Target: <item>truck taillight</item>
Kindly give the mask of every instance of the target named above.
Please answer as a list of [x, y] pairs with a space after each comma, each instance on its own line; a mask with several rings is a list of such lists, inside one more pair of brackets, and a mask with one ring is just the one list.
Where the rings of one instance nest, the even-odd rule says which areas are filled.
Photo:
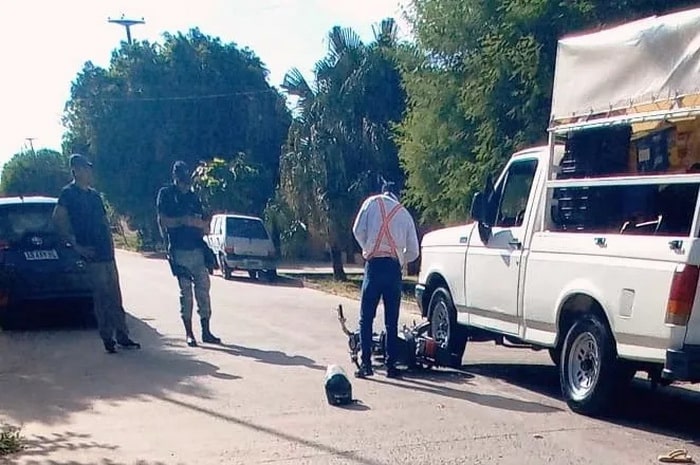
[[681, 265], [675, 271], [671, 287], [667, 308], [665, 322], [672, 325], [685, 326], [688, 322], [691, 314], [700, 275], [700, 267], [691, 265]]

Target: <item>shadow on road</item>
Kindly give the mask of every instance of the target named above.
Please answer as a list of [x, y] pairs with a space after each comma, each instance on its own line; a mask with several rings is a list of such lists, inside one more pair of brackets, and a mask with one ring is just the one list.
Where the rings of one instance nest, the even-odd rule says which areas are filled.
[[206, 397], [210, 394], [195, 378], [209, 376], [230, 380], [239, 379], [234, 374], [220, 373], [217, 366], [193, 359], [190, 355], [173, 347], [176, 342], [170, 341], [144, 322], [129, 316], [128, 323], [133, 338], [142, 344], [142, 349], [137, 351], [124, 351], [110, 355], [105, 352], [96, 330], [81, 330], [1, 332], [0, 340], [0, 414], [15, 423], [35, 421], [51, 424], [64, 420], [67, 415], [87, 409], [96, 401], [116, 401], [176, 392]]
[[325, 371], [326, 367], [317, 364], [314, 360], [304, 356], [296, 355], [292, 356], [280, 351], [272, 351], [246, 347], [232, 344], [223, 344], [219, 346], [202, 346], [203, 349], [221, 352], [236, 356], [241, 356], [253, 359], [258, 362], [274, 365], [287, 366], [301, 366], [313, 369]]
[[[661, 388], [656, 391], [651, 390], [649, 383], [641, 379], [636, 379], [622, 397], [616, 402], [616, 411], [601, 420], [639, 430], [681, 439], [700, 445], [700, 430], [697, 425], [700, 417], [700, 393], [674, 387]], [[508, 383], [536, 392], [558, 400], [562, 400], [558, 369], [552, 365], [534, 365], [486, 363], [484, 364], [471, 364], [464, 367], [467, 371], [487, 377], [500, 379]]]
[[[229, 280], [235, 282], [247, 283], [261, 286], [276, 287], [299, 288], [303, 288], [304, 284], [302, 280], [290, 276], [282, 275], [278, 275], [274, 281], [269, 281], [264, 278], [258, 279], [253, 279], [248, 276], [233, 274]], [[212, 276], [212, 279], [216, 278], [223, 279], [223, 277], [215, 272], [214, 276]]]
[[[0, 463], [5, 463], [9, 465], [16, 463], [16, 460], [21, 458], [23, 463], [32, 464], [47, 463], [45, 458], [55, 452], [66, 451], [73, 451], [92, 450], [97, 449], [107, 451], [113, 451], [117, 449], [117, 446], [98, 443], [89, 439], [91, 435], [71, 432], [64, 433], [55, 433], [49, 436], [39, 435], [29, 437], [24, 440], [24, 448], [20, 453], [11, 455], [4, 458], [3, 462], [0, 458]], [[52, 461], [52, 464], [57, 463]]]
[[349, 450], [344, 450], [315, 441], [291, 434], [275, 428], [269, 427], [247, 420], [230, 415], [225, 414], [176, 399], [165, 396], [159, 396], [158, 399], [189, 410], [201, 413], [220, 420], [258, 432], [264, 433], [274, 437], [316, 450], [329, 455], [351, 462], [362, 465], [383, 465], [384, 463], [373, 459], [361, 456], [357, 451]]
[[372, 409], [366, 404], [365, 404], [360, 400], [354, 400], [352, 403], [343, 405], [338, 405], [334, 407], [339, 408], [344, 410], [355, 411], [368, 411]]
[[[485, 394], [444, 386], [431, 381], [431, 376], [427, 373], [422, 376], [411, 374], [406, 374], [399, 380], [383, 379], [381, 375], [366, 379], [378, 383], [453, 399], [461, 400], [492, 408], [525, 413], [554, 413], [563, 409], [537, 402], [526, 401], [495, 394]], [[433, 380], [440, 379], [441, 375], [432, 375]]]

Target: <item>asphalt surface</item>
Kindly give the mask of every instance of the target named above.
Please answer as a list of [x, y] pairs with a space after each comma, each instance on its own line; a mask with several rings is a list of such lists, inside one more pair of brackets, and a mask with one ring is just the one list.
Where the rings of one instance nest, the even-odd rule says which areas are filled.
[[213, 329], [225, 345], [187, 348], [179, 320], [177, 287], [165, 261], [119, 252], [118, 260], [132, 335], [143, 344], [142, 350], [107, 355], [94, 330], [58, 329], [0, 333], [0, 418], [8, 423], [22, 426], [26, 449], [4, 461], [10, 464], [111, 465], [288, 463], [293, 464], [654, 464], [658, 455], [682, 447], [700, 460], [700, 394], [680, 388], [652, 392], [644, 381], [638, 381], [621, 403], [621, 413], [603, 421], [572, 414], [560, 399], [557, 373], [545, 352], [497, 347], [491, 343], [469, 345], [463, 371], [440, 370], [399, 380], [388, 380], [380, 369], [372, 380], [353, 380], [353, 394], [360, 402], [349, 408], [330, 407], [324, 399], [323, 380], [327, 364], [338, 363], [350, 372], [352, 368], [334, 310], [342, 302], [354, 328], [358, 303], [301, 287], [296, 281], [284, 280], [276, 284], [257, 283], [242, 276], [228, 282], [217, 276], [212, 277]]

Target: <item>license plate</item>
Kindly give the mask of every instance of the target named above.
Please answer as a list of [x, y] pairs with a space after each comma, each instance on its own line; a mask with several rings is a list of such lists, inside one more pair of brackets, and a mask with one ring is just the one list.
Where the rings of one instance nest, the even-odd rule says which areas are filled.
[[41, 260], [58, 260], [58, 255], [56, 250], [36, 250], [32, 251], [24, 251], [25, 259], [30, 261]]
[[255, 268], [253, 267], [260, 267], [262, 266], [262, 262], [261, 261], [253, 260], [247, 260], [245, 264], [249, 267]]

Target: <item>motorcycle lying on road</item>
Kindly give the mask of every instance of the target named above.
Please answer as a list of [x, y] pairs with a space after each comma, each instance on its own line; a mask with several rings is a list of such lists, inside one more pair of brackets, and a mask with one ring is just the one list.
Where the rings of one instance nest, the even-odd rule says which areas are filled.
[[[397, 364], [405, 367], [409, 370], [427, 370], [436, 367], [461, 368], [461, 354], [453, 354], [431, 336], [429, 320], [419, 323], [414, 322], [410, 327], [405, 325], [398, 331], [398, 346]], [[342, 305], [338, 305], [336, 310], [342, 331], [348, 338], [347, 342], [351, 360], [360, 369], [361, 349], [359, 329], [351, 332], [347, 327]], [[373, 333], [371, 349], [373, 359], [378, 362], [383, 362], [386, 355], [386, 331], [378, 333]]]

